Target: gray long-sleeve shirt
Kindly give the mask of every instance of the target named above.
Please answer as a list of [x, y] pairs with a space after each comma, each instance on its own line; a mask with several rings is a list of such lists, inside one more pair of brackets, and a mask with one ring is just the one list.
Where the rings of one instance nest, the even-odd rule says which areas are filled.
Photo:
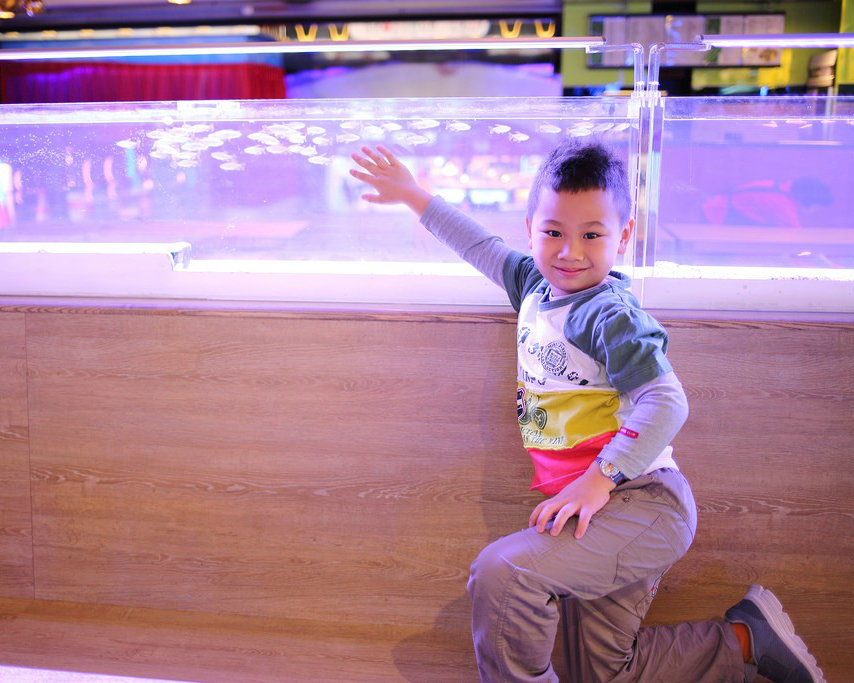
[[[663, 466], [675, 467], [669, 443], [687, 419], [688, 407], [684, 391], [666, 358], [667, 334], [660, 324], [642, 310], [628, 289], [629, 278], [614, 271], [598, 286], [562, 297], [551, 298], [551, 289], [533, 263], [533, 259], [507, 246], [503, 240], [436, 196], [431, 199], [420, 220], [434, 236], [507, 292], [512, 305], [519, 312], [520, 424], [526, 446], [531, 453], [537, 473], [533, 487], [554, 494], [579, 474], [564, 462], [555, 463], [555, 451], [588, 453], [601, 435], [613, 435], [598, 453], [630, 478]], [[554, 416], [540, 428], [536, 423], [538, 414]], [[568, 416], [579, 426], [554, 426]], [[620, 395], [617, 405], [607, 395], [607, 389]], [[559, 329], [561, 339], [549, 335], [548, 327]], [[568, 411], [566, 400], [574, 401]]]

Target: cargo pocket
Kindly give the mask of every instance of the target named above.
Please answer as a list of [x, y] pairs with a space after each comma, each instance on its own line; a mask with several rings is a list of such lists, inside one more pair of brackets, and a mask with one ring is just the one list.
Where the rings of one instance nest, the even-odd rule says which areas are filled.
[[[618, 553], [616, 579], [619, 585], [626, 585], [655, 576], [660, 576], [685, 554], [690, 541], [684, 541], [678, 527], [685, 526], [680, 517], [677, 521], [673, 516], [659, 514], [651, 525]], [[690, 536], [687, 526], [684, 532]]]

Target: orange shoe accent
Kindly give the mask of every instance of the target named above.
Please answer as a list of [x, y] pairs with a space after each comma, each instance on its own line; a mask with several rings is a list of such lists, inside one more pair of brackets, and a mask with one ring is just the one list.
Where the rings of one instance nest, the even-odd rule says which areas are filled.
[[745, 624], [735, 623], [734, 624], [730, 624], [735, 632], [737, 638], [741, 647], [742, 654], [744, 663], [748, 663], [751, 659], [750, 650], [750, 634]]

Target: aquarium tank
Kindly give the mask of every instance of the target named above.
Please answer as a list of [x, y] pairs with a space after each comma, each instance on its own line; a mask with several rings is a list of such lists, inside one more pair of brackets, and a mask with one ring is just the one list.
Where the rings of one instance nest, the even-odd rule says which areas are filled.
[[631, 98], [416, 98], [411, 99], [235, 101], [33, 105], [11, 105], [0, 108], [0, 247], [6, 267], [0, 281], [3, 293], [84, 296], [125, 296], [375, 303], [506, 304], [503, 292], [436, 241], [404, 206], [374, 206], [360, 198], [369, 188], [350, 176], [352, 154], [365, 145], [387, 147], [407, 165], [422, 185], [471, 215], [517, 250], [527, 249], [525, 214], [528, 190], [538, 166], [559, 139], [597, 137], [609, 143], [635, 172], [639, 157], [639, 114]]
[[612, 146], [626, 162], [636, 194], [634, 245], [618, 267], [630, 275], [644, 306], [657, 309], [854, 312], [854, 194], [849, 190], [854, 169], [854, 97], [671, 98], [636, 91], [632, 96], [558, 97], [328, 99], [17, 105], [0, 106], [0, 293], [16, 296], [62, 296], [298, 302], [314, 305], [466, 305], [508, 307], [505, 293], [437, 242], [404, 206], [373, 206], [360, 197], [371, 190], [350, 176], [351, 154], [364, 145], [384, 145], [395, 153], [426, 188], [463, 210], [518, 250], [527, 251], [525, 212], [528, 189], [539, 164], [560, 139], [596, 138]]

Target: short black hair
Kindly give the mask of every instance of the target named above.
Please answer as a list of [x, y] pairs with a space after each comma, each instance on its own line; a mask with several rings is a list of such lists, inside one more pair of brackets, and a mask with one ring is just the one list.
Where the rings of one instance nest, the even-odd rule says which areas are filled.
[[548, 188], [555, 192], [569, 192], [573, 193], [594, 190], [603, 190], [610, 193], [623, 225], [627, 222], [631, 215], [631, 207], [632, 203], [626, 166], [613, 150], [598, 141], [582, 140], [572, 138], [563, 141], [552, 151], [540, 167], [530, 189], [527, 211], [527, 217], [531, 221], [538, 205], [542, 188]]

